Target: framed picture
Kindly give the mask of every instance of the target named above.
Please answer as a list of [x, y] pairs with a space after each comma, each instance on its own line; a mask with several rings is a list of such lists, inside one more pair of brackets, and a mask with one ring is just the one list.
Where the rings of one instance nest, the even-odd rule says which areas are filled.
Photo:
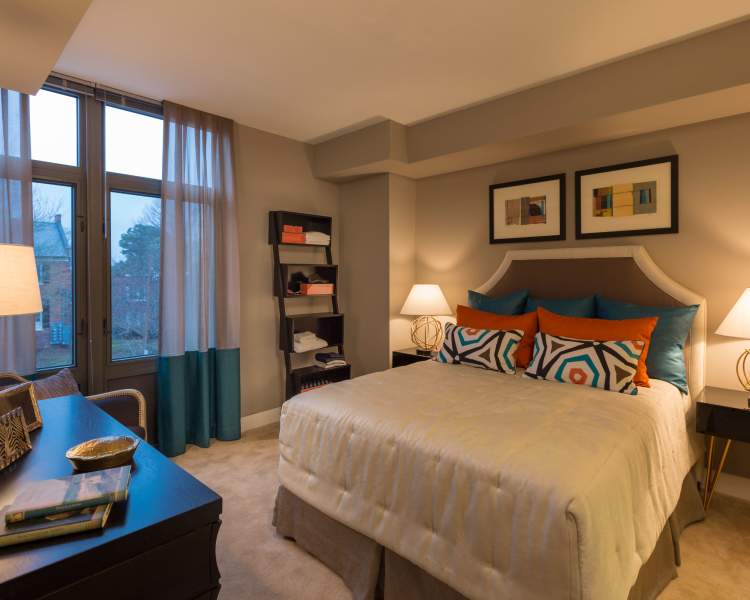
[[576, 205], [576, 239], [658, 234], [678, 232], [678, 155], [664, 157], [579, 171], [575, 175]]
[[27, 432], [32, 431], [42, 426], [42, 421], [34, 391], [33, 386], [31, 382], [25, 382], [0, 390], [0, 414], [6, 413], [16, 408], [21, 408], [24, 418]]
[[565, 174], [558, 174], [549, 176], [497, 184], [489, 186], [489, 243], [505, 243], [560, 240], [565, 240]]
[[7, 412], [0, 414], [0, 470], [4, 469], [25, 454], [31, 449], [31, 443], [23, 416], [23, 410], [19, 407]]

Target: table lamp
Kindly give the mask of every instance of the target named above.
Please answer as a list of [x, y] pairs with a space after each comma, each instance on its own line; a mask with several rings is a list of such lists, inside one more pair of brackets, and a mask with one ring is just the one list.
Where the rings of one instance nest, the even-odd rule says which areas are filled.
[[[715, 333], [719, 335], [750, 340], [750, 287], [743, 292], [743, 293], [726, 316], [717, 329]], [[750, 357], [750, 349], [745, 349], [740, 355], [736, 364], [736, 373], [741, 385], [746, 391], [750, 391], [750, 374], [748, 371], [748, 357]]]
[[442, 339], [442, 325], [434, 316], [453, 314], [440, 286], [436, 284], [414, 284], [401, 310], [401, 315], [418, 316], [411, 323], [411, 338], [417, 349], [418, 354], [427, 355], [438, 349]]
[[38, 313], [42, 311], [42, 306], [33, 247], [14, 244], [0, 244], [0, 316], [14, 316]]

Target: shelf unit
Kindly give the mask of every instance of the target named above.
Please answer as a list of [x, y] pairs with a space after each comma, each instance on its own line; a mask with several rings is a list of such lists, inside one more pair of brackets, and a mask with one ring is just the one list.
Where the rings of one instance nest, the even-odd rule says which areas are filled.
[[[268, 241], [273, 250], [274, 270], [273, 290], [278, 303], [280, 320], [279, 333], [279, 349], [283, 352], [286, 372], [285, 399], [319, 385], [349, 379], [351, 375], [350, 364], [327, 369], [314, 365], [294, 367], [293, 357], [308, 353], [294, 353], [293, 337], [296, 332], [311, 331], [329, 343], [328, 348], [336, 348], [338, 352], [344, 354], [344, 315], [339, 312], [338, 301], [338, 265], [333, 264], [331, 246], [314, 244], [293, 244], [281, 242], [284, 225], [302, 226], [304, 231], [318, 231], [331, 236], [332, 218], [327, 216], [281, 211], [270, 211]], [[305, 295], [289, 293], [288, 286], [292, 273], [301, 272], [307, 275], [316, 274], [333, 284], [333, 293]], [[323, 250], [323, 262], [282, 262], [281, 249], [292, 246]], [[286, 301], [292, 301], [297, 309], [302, 306], [303, 299], [315, 298], [324, 299], [330, 304], [330, 311], [298, 313], [287, 314]], [[309, 353], [324, 351], [320, 349]]]

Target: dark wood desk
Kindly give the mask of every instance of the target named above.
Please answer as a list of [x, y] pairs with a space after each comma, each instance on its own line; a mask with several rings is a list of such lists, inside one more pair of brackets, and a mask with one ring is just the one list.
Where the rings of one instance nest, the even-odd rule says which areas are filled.
[[[222, 498], [146, 443], [142, 441], [136, 452], [127, 502], [114, 505], [105, 529], [0, 549], [0, 598], [7, 600], [41, 598], [59, 600], [65, 599], [102, 598], [109, 600], [152, 598], [167, 599], [216, 599], [220, 588], [215, 549], [222, 505]], [[33, 449], [17, 463], [0, 473], [0, 508], [8, 505], [28, 482], [74, 473], [64, 454], [68, 448], [84, 440], [99, 436], [130, 433], [127, 429], [83, 397], [69, 396], [39, 401], [44, 427], [31, 434]]]

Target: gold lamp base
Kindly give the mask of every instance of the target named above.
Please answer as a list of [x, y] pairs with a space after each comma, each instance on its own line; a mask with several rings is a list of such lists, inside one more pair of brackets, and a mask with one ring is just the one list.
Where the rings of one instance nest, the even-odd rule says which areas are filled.
[[750, 392], [750, 375], [748, 372], [747, 365], [750, 354], [750, 349], [745, 349], [738, 359], [736, 365], [736, 374], [744, 390]]
[[434, 316], [420, 316], [412, 321], [411, 326], [411, 340], [417, 348], [417, 352], [423, 354], [429, 354], [434, 351], [438, 350], [442, 341], [442, 325]]

